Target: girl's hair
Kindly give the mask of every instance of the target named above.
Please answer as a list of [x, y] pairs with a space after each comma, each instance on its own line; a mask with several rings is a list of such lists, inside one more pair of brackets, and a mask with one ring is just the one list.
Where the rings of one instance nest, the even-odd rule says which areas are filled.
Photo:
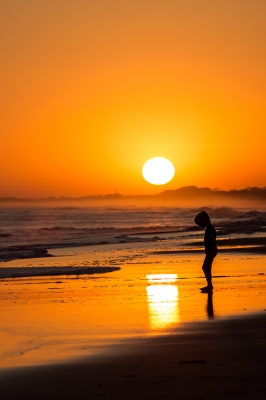
[[209, 216], [206, 211], [201, 211], [201, 212], [197, 214], [194, 220], [197, 225], [199, 225], [202, 221], [206, 222], [210, 222], [210, 220]]

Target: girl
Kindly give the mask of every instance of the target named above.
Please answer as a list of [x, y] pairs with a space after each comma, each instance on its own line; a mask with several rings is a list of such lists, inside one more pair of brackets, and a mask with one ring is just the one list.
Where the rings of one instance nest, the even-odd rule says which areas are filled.
[[202, 292], [212, 293], [213, 288], [212, 281], [212, 264], [214, 259], [217, 254], [218, 250], [216, 244], [216, 231], [211, 222], [209, 216], [205, 211], [201, 211], [200, 213], [196, 215], [195, 219], [195, 223], [201, 228], [205, 228], [204, 242], [205, 248], [205, 253], [206, 255], [203, 264], [202, 268], [206, 278], [207, 283], [206, 287], [201, 288]]

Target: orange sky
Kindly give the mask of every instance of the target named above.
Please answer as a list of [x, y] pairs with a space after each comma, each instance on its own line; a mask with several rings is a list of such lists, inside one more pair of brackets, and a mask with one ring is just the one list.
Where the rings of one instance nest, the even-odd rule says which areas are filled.
[[[241, 188], [249, 186], [266, 186], [266, 119], [265, 115], [266, 95], [266, 26], [265, 22], [266, 4], [265, 0], [83, 0], [46, 0], [42, 2], [34, 0], [0, 0], [1, 58], [1, 103], [0, 134], [1, 145], [0, 196], [34, 197], [57, 196], [79, 196], [119, 192], [125, 194], [150, 194], [189, 185], [226, 189]], [[174, 179], [165, 186], [152, 186], [143, 179], [141, 172], [144, 162], [155, 156], [165, 157], [171, 160], [177, 170]]]

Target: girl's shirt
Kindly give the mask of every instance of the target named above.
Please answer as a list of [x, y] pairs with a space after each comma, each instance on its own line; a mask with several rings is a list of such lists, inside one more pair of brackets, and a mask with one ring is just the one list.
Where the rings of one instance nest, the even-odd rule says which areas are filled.
[[217, 253], [216, 239], [216, 232], [215, 228], [211, 225], [209, 225], [205, 230], [204, 240], [205, 250], [205, 254], [209, 254], [215, 252]]

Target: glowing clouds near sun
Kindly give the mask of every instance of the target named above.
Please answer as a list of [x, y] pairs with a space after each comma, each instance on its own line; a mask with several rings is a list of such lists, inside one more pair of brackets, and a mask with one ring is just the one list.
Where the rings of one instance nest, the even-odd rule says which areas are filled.
[[171, 181], [174, 176], [175, 172], [175, 170], [173, 164], [168, 160], [162, 157], [156, 157], [147, 161], [144, 165], [142, 169], [142, 173], [145, 180], [150, 183], [156, 185], [163, 185]]

